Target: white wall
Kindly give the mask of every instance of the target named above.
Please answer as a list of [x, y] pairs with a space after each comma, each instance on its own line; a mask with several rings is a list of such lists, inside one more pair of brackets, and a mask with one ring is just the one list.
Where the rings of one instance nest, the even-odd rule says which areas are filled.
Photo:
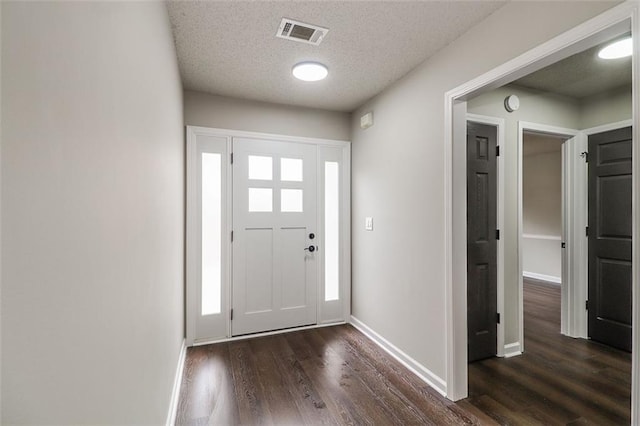
[[183, 336], [184, 142], [182, 111], [182, 93], [173, 41], [164, 4], [159, 2], [102, 3], [86, 2], [2, 3], [2, 230], [2, 388], [4, 424], [164, 424]]
[[[439, 377], [444, 379], [446, 370], [445, 343], [445, 314], [444, 165], [444, 96], [445, 92], [505, 62], [614, 5], [607, 2], [513, 2], [508, 4], [353, 113], [352, 119], [353, 161], [352, 176], [353, 188], [352, 197], [353, 315]], [[368, 111], [374, 111], [374, 126], [364, 131], [359, 128], [360, 116]], [[365, 215], [374, 217], [374, 232], [366, 232], [363, 225]], [[504, 37], [511, 33], [518, 37]]]
[[609, 92], [585, 98], [580, 101], [580, 125], [579, 129], [586, 129], [602, 125], [630, 119], [632, 118], [632, 86], [627, 86]]
[[[561, 265], [562, 205], [562, 159], [561, 148], [562, 140], [552, 139], [557, 146], [557, 151], [532, 154], [523, 156], [523, 268], [524, 274], [535, 274], [555, 278], [559, 283], [562, 273]], [[523, 145], [539, 143], [538, 137], [532, 140], [525, 135]]]
[[[561, 210], [561, 175], [562, 167], [561, 150], [535, 154], [523, 157], [523, 233], [541, 235], [560, 236], [562, 231]], [[561, 141], [558, 141], [558, 148], [561, 148]], [[532, 143], [525, 138], [524, 143]]]
[[350, 114], [346, 113], [329, 111], [238, 99], [219, 96], [193, 91], [184, 91], [184, 107], [185, 123], [188, 125], [289, 135], [342, 140], [350, 140]]

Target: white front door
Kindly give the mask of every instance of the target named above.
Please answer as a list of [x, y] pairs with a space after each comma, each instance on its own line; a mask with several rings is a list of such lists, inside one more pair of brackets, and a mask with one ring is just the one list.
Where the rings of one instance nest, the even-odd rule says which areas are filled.
[[317, 324], [317, 210], [317, 186], [316, 165], [317, 149], [316, 145], [243, 138], [233, 138], [233, 261], [232, 304], [232, 336], [313, 324]]

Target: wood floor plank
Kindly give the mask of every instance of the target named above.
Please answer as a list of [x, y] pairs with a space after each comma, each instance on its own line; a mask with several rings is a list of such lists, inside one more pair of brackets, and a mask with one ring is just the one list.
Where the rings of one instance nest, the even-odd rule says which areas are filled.
[[524, 381], [520, 382], [505, 374], [500, 370], [492, 367], [472, 365], [469, 372], [469, 386], [472, 391], [471, 396], [477, 398], [486, 395], [506, 408], [513, 411], [520, 411], [530, 409], [539, 410], [550, 413], [550, 417], [559, 422], [569, 421], [577, 417], [578, 413], [571, 411], [563, 406], [561, 402], [546, 397], [546, 389], [529, 385]]
[[291, 387], [283, 374], [281, 374], [276, 358], [277, 354], [274, 354], [271, 345], [268, 344], [272, 337], [265, 337], [267, 338], [248, 340], [250, 349], [255, 357], [257, 370], [258, 381], [261, 383], [267, 383], [270, 385], [265, 390], [264, 397], [275, 424], [290, 425], [298, 425], [304, 423], [303, 418], [295, 402], [295, 399], [291, 392]]
[[[348, 352], [338, 352], [339, 348], [333, 347], [326, 351], [323, 358], [331, 362], [335, 365], [339, 364], [339, 379], [340, 391], [361, 402], [358, 407], [360, 419], [376, 424], [398, 424], [404, 421], [414, 424], [418, 423], [419, 419], [411, 414], [409, 407], [405, 406], [392, 395], [390, 395], [382, 382], [374, 383], [368, 379], [372, 372], [370, 368], [352, 357]], [[294, 339], [295, 336], [288, 336]]]
[[340, 383], [352, 393], [351, 385], [355, 382], [357, 387], [366, 394], [365, 400], [371, 400], [374, 405], [378, 405], [383, 409], [385, 416], [383, 420], [394, 423], [428, 424], [429, 420], [400, 392], [387, 380], [385, 376], [377, 372], [373, 366], [357, 354], [353, 348], [346, 344], [329, 347], [325, 352], [323, 358], [332, 359], [336, 362], [341, 362], [341, 378]]
[[468, 398], [448, 407], [452, 410], [461, 409], [464, 413], [468, 414], [472, 414], [476, 418], [478, 422], [477, 424], [489, 426], [498, 425], [496, 421], [480, 409], [469, 402]]
[[525, 354], [508, 359], [492, 358], [469, 365], [469, 399], [454, 403], [446, 399], [349, 324], [205, 346], [188, 349], [177, 414], [176, 425], [233, 425], [237, 424], [312, 425], [535, 425], [629, 424], [631, 355], [581, 338], [573, 339], [560, 335], [560, 291], [558, 286], [525, 281]]
[[210, 345], [199, 347], [189, 348], [187, 352], [176, 420], [177, 425], [222, 424], [220, 422], [236, 423], [238, 419], [238, 413], [235, 395], [233, 379], [230, 369], [224, 367], [230, 365], [230, 360], [227, 346], [221, 345]]
[[272, 417], [267, 405], [266, 406], [265, 390], [258, 378], [255, 361], [248, 341], [244, 340], [230, 343], [229, 348], [232, 369], [235, 387], [235, 394], [238, 407], [240, 424], [273, 424]]
[[536, 419], [530, 418], [517, 411], [508, 409], [487, 395], [483, 395], [478, 398], [473, 398], [470, 402], [485, 412], [500, 424], [509, 425], [544, 425]]
[[525, 354], [507, 359], [494, 358], [471, 364], [469, 368], [469, 403], [491, 416], [502, 424], [509, 424], [516, 420], [513, 415], [525, 416], [529, 421], [547, 424], [628, 424], [630, 420], [630, 374], [631, 358], [630, 354], [584, 339], [574, 339], [560, 335], [560, 286], [525, 279], [524, 291], [525, 311]]
[[[446, 409], [447, 405], [452, 404], [394, 359], [382, 351], [378, 347], [356, 330], [352, 328], [328, 328], [318, 331], [323, 335], [339, 334], [355, 351], [357, 355], [365, 359], [382, 375], [386, 377], [398, 389], [433, 422], [437, 424], [472, 424], [477, 422], [473, 415], [463, 417], [457, 416], [455, 412]], [[335, 339], [341, 344], [341, 339]]]
[[306, 424], [311, 424], [309, 423], [330, 425], [335, 424], [337, 421], [333, 413], [327, 409], [327, 404], [318, 389], [317, 380], [312, 379], [298, 359], [296, 354], [287, 341], [284, 335], [275, 336], [268, 342], [273, 344], [271, 347], [274, 352], [278, 371], [284, 376], [288, 383], [294, 400]]

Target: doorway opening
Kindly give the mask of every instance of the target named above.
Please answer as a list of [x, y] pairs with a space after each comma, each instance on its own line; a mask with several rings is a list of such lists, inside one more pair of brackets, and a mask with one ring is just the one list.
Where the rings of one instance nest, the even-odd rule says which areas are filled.
[[567, 245], [562, 243], [563, 227], [563, 166], [562, 161], [564, 146], [567, 138], [561, 135], [552, 135], [526, 130], [523, 135], [522, 154], [522, 213], [523, 223], [521, 235], [522, 245], [523, 278], [562, 285], [562, 249]]
[[[447, 153], [451, 155], [449, 169], [451, 180], [447, 182], [448, 210], [447, 240], [452, 242], [449, 268], [447, 273], [448, 321], [447, 396], [455, 400], [467, 396], [466, 311], [465, 301], [466, 285], [466, 238], [467, 231], [464, 215], [460, 214], [461, 206], [466, 207], [466, 132], [463, 126], [467, 108], [467, 101], [471, 101], [478, 95], [505, 85], [555, 62], [591, 48], [601, 43], [629, 32], [631, 28], [631, 16], [637, 12], [637, 5], [625, 4], [615, 8], [524, 55], [446, 94], [446, 122], [451, 124], [451, 132], [446, 134]], [[508, 297], [507, 281], [518, 274], [518, 262], [509, 262], [508, 257], [514, 253], [507, 249], [505, 255], [505, 273], [505, 297]], [[516, 328], [505, 323], [505, 346], [524, 334], [518, 329], [516, 320]], [[507, 225], [504, 234], [517, 239], [519, 231], [513, 232], [515, 215], [505, 215]], [[638, 212], [634, 210], [633, 245], [637, 244], [637, 226]], [[633, 141], [638, 137], [637, 114], [633, 114]], [[633, 60], [637, 73], [638, 55], [638, 42]], [[524, 313], [516, 305], [512, 312], [516, 317]], [[509, 319], [510, 305], [505, 304], [505, 319]], [[631, 91], [631, 96], [638, 104], [638, 91]], [[637, 37], [637, 21], [633, 21], [634, 28], [633, 35]], [[638, 281], [635, 271], [632, 279], [634, 286]], [[507, 193], [507, 206], [514, 201]], [[513, 168], [515, 164], [507, 162], [506, 169]], [[475, 114], [491, 115], [476, 109]], [[637, 376], [633, 376], [634, 383], [640, 383]], [[637, 163], [633, 159], [633, 169], [637, 168]], [[638, 178], [634, 172], [633, 182]], [[637, 416], [632, 413], [632, 420]], [[637, 396], [634, 391], [634, 402]]]
[[[518, 124], [518, 230], [518, 280], [520, 313], [519, 320], [521, 349], [523, 353], [525, 344], [524, 303], [525, 283], [556, 284], [561, 295], [559, 333], [575, 337], [585, 337], [568, 324], [568, 318], [585, 317], [580, 309], [586, 294], [582, 280], [586, 279], [584, 272], [585, 237], [582, 231], [586, 225], [586, 164], [582, 142], [583, 138], [578, 130], [520, 120]], [[558, 100], [554, 103], [547, 99], [548, 105], [566, 111], [577, 110], [572, 103]]]
[[[628, 422], [630, 414], [630, 355], [592, 342], [574, 340], [561, 335], [561, 287], [569, 288], [561, 277], [569, 275], [563, 269], [564, 240], [586, 242], [585, 228], [574, 216], [579, 209], [586, 222], [586, 195], [581, 192], [586, 186], [587, 155], [581, 142], [587, 139], [581, 131], [518, 120], [515, 133], [505, 136], [506, 144], [510, 141], [517, 147], [518, 156], [519, 240], [522, 254], [520, 270], [525, 277], [520, 287], [523, 306], [519, 347], [526, 354], [506, 364], [498, 359], [485, 359], [497, 355], [497, 350], [485, 351], [480, 357], [474, 345], [473, 334], [486, 339], [492, 335], [485, 325], [483, 330], [473, 326], [483, 325], [474, 315], [474, 303], [483, 299], [475, 294], [477, 284], [487, 288], [489, 273], [480, 280], [471, 273], [468, 277], [469, 362], [480, 361], [469, 366], [470, 403], [490, 415], [505, 415], [493, 411], [503, 403], [517, 411], [528, 411], [525, 415], [543, 417], [549, 422], [575, 420], [581, 416], [599, 422]], [[497, 202], [486, 195], [489, 191], [481, 183], [491, 182], [485, 169], [470, 165], [477, 161], [477, 151], [488, 138], [479, 134], [477, 125], [467, 125], [468, 271], [489, 271], [489, 257], [476, 258], [471, 244], [489, 245], [490, 233], [478, 228], [477, 224], [498, 223], [492, 216], [478, 210], [477, 204], [496, 208]], [[605, 165], [631, 160], [629, 138], [619, 137], [606, 140], [609, 152]], [[589, 392], [596, 392], [605, 385], [611, 392], [596, 397], [610, 404], [597, 407], [590, 402]], [[548, 403], [543, 395], [560, 391], [567, 393], [574, 389], [578, 398], [568, 397]], [[589, 369], [587, 364], [596, 362], [603, 366], [615, 379]], [[527, 390], [526, 405], [510, 399], [523, 390], [523, 381]], [[630, 222], [631, 209], [614, 208]], [[585, 317], [584, 305], [586, 290], [584, 285], [581, 307], [573, 307]], [[482, 149], [480, 157], [487, 163], [492, 149]], [[553, 374], [546, 372], [548, 359], [554, 359]], [[505, 348], [505, 356], [521, 355], [510, 351], [510, 346]], [[575, 293], [579, 283], [574, 282], [570, 294]], [[527, 249], [534, 258], [527, 261]], [[532, 347], [525, 352], [525, 340]], [[523, 90], [509, 86], [506, 91]], [[616, 172], [615, 183], [623, 176]], [[616, 268], [620, 268], [620, 259], [615, 259]], [[630, 203], [631, 195], [629, 191], [625, 200]], [[588, 358], [588, 363], [573, 354]], [[566, 107], [570, 111], [574, 107], [570, 102]], [[527, 247], [527, 237], [534, 242]], [[479, 105], [471, 100], [471, 108]], [[619, 315], [611, 319], [621, 322]], [[614, 158], [612, 149], [620, 154]], [[606, 193], [621, 192], [613, 189]], [[590, 151], [603, 151], [592, 147]], [[623, 223], [619, 218], [612, 222]]]

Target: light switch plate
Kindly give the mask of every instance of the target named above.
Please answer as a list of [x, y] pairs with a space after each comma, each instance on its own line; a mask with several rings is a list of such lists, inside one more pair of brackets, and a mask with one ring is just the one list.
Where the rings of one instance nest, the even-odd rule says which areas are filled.
[[365, 217], [365, 230], [370, 231], [374, 230], [373, 229], [373, 218], [371, 217]]

